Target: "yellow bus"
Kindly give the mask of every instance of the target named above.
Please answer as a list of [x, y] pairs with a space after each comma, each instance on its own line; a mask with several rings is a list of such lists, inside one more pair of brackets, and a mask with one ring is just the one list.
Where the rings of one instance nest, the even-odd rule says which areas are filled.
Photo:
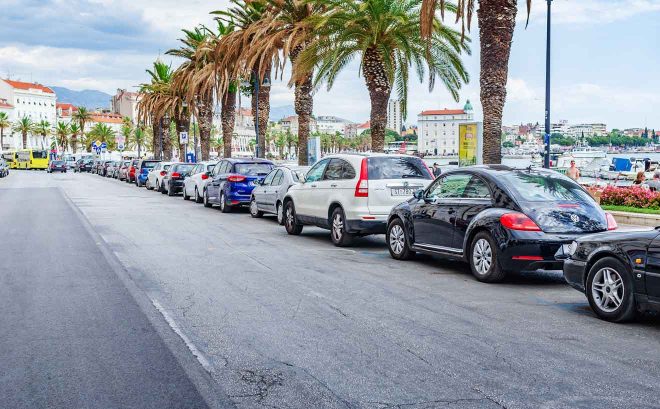
[[0, 156], [5, 160], [8, 165], [10, 169], [15, 169], [17, 166], [17, 153], [14, 151], [9, 151], [1, 154]]
[[20, 169], [44, 169], [44, 170], [48, 168], [49, 158], [47, 150], [38, 150], [22, 150], [17, 152], [17, 168]]

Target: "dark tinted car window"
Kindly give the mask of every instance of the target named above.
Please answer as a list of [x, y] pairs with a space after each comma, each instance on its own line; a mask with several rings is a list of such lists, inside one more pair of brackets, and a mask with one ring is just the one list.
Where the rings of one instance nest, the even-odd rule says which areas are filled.
[[463, 193], [463, 198], [476, 198], [480, 199], [485, 198], [489, 198], [491, 197], [489, 189], [486, 183], [480, 178], [476, 176], [472, 176], [471, 180], [466, 187]]
[[341, 159], [331, 159], [331, 160], [326, 169], [324, 177], [325, 180], [351, 179], [355, 178], [355, 171], [351, 164]]
[[535, 173], [520, 172], [512, 172], [501, 175], [500, 179], [506, 183], [520, 200], [531, 202], [564, 201], [575, 201], [591, 203], [593, 200], [578, 184], [566, 178]]
[[414, 157], [371, 157], [367, 159], [368, 163], [368, 175], [370, 180], [411, 178], [432, 179], [433, 177], [429, 172], [421, 159]]
[[173, 165], [175, 166], [171, 169], [174, 171], [182, 173], [186, 173], [192, 170], [195, 165], [191, 164], [180, 164], [176, 165]]
[[461, 198], [471, 180], [472, 176], [469, 174], [451, 174], [437, 179], [429, 189], [427, 197], [432, 199], [437, 198]]
[[54, 165], [59, 166], [63, 165], [65, 162], [63, 161], [58, 160], [50, 162]]
[[234, 171], [239, 174], [248, 176], [267, 175], [271, 171], [274, 166], [272, 164], [264, 163], [238, 163], [234, 165]]
[[153, 168], [160, 162], [154, 161], [144, 161], [142, 164], [142, 168], [152, 169]]

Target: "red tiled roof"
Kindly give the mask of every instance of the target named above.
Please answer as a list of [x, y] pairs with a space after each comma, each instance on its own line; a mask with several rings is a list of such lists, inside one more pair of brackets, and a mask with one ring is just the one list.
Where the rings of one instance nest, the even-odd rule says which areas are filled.
[[54, 91], [47, 87], [40, 84], [23, 82], [16, 81], [4, 79], [5, 82], [14, 88], [19, 89], [25, 90], [36, 89], [46, 93], [54, 94]]
[[91, 115], [90, 122], [94, 122], [111, 123], [119, 124], [123, 123], [123, 118], [120, 114], [104, 113], [92, 113]]
[[456, 109], [452, 110], [448, 109], [443, 109], [441, 110], [428, 110], [424, 111], [419, 115], [458, 115], [465, 114], [465, 111], [461, 109]]
[[71, 109], [72, 110], [77, 110], [77, 107], [70, 103], [63, 103], [57, 102], [56, 105], [56, 107], [65, 110]]
[[293, 116], [289, 116], [282, 119], [281, 121], [285, 121], [289, 122], [294, 120], [297, 119], [297, 115], [291, 115]]
[[6, 102], [6, 100], [2, 99], [4, 100], [0, 100], [0, 108], [12, 108], [14, 107], [10, 104]]
[[364, 123], [357, 126], [357, 129], [370, 129], [370, 120], [368, 120], [368, 121]]

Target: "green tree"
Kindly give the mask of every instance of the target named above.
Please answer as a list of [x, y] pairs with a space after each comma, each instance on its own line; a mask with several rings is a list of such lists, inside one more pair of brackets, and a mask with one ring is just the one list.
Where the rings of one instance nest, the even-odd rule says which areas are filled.
[[72, 119], [77, 122], [80, 128], [80, 135], [85, 135], [85, 127], [88, 121], [90, 121], [92, 116], [90, 112], [84, 107], [79, 107], [72, 113]]
[[34, 129], [34, 124], [29, 117], [24, 117], [14, 124], [13, 131], [22, 134], [22, 143], [23, 149], [27, 149], [27, 139], [28, 133], [32, 133]]
[[91, 138], [87, 141], [89, 144], [89, 149], [91, 149], [91, 142], [95, 140], [106, 143], [108, 151], [113, 151], [116, 149], [116, 145], [115, 138], [116, 132], [111, 128], [107, 125], [103, 123], [96, 123], [93, 128], [89, 131], [89, 135]]
[[298, 57], [299, 73], [317, 68], [315, 85], [325, 82], [331, 88], [339, 72], [353, 59], [358, 58], [370, 97], [371, 107], [372, 148], [376, 151], [382, 151], [384, 147], [388, 102], [394, 86], [401, 102], [402, 117], [406, 117], [406, 105], [411, 65], [421, 83], [424, 73], [428, 73], [429, 88], [432, 89], [437, 79], [443, 83], [454, 99], [458, 100], [458, 93], [463, 83], [468, 82], [468, 75], [459, 56], [463, 52], [469, 53], [469, 48], [461, 39], [461, 33], [441, 24], [434, 17], [430, 35], [433, 41], [427, 43], [420, 34], [420, 7], [423, 0], [326, 0], [326, 10], [323, 14], [310, 16], [309, 20], [318, 36]]
[[61, 121], [57, 123], [55, 131], [56, 139], [56, 145], [59, 145], [63, 151], [67, 150], [69, 143], [69, 135], [71, 134], [71, 130], [69, 124]]
[[52, 133], [52, 127], [49, 122], [45, 120], [41, 120], [41, 121], [34, 125], [34, 132], [41, 136], [41, 147], [44, 148], [46, 147], [47, 139]]
[[78, 141], [78, 137], [82, 134], [81, 129], [78, 123], [76, 122], [72, 122], [69, 124], [70, 138], [70, 144], [72, 151], [73, 154], [75, 154], [77, 150]]
[[4, 145], [4, 133], [5, 129], [10, 128], [11, 128], [12, 124], [10, 120], [9, 119], [8, 114], [4, 112], [0, 112], [0, 151]]

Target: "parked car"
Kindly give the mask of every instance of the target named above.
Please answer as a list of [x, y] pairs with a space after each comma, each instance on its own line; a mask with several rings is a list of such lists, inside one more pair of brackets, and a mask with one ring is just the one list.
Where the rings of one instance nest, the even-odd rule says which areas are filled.
[[162, 192], [164, 189], [162, 185], [162, 180], [167, 173], [172, 163], [170, 162], [159, 162], [149, 171], [145, 185], [148, 190], [156, 190]]
[[253, 188], [273, 169], [274, 165], [271, 161], [263, 159], [238, 159], [228, 158], [218, 162], [211, 173], [212, 180], [207, 185], [203, 195], [204, 207], [212, 207], [215, 203], [219, 205], [222, 212], [226, 213], [231, 211], [235, 207], [249, 205]]
[[146, 185], [149, 173], [153, 169], [162, 161], [158, 160], [146, 160], [142, 159], [135, 166], [135, 171], [134, 169], [135, 177], [135, 182], [138, 187], [141, 187]]
[[68, 171], [75, 168], [76, 161], [74, 157], [69, 157], [65, 160]]
[[169, 196], [174, 196], [183, 190], [184, 183], [184, 179], [189, 175], [191, 170], [195, 167], [195, 163], [173, 163], [169, 168], [163, 177], [161, 183], [162, 188], [161, 193], [166, 194]]
[[209, 176], [217, 162], [215, 160], [210, 162], [203, 162], [197, 163], [195, 167], [191, 171], [189, 176], [184, 179], [183, 196], [184, 200], [188, 200], [193, 196], [196, 203], [202, 203], [203, 199], [202, 194], [205, 190], [206, 186], [210, 179]]
[[125, 181], [128, 183], [135, 183], [136, 181], [136, 172], [138, 165], [141, 161], [139, 159], [135, 159], [131, 161], [130, 162], [126, 175]]
[[400, 260], [409, 259], [417, 252], [440, 255], [469, 262], [473, 275], [481, 282], [500, 282], [508, 272], [520, 272], [540, 270], [561, 270], [563, 261], [556, 258], [556, 253], [565, 245], [572, 243], [577, 237], [590, 233], [601, 232], [617, 228], [613, 217], [606, 214], [585, 190], [576, 182], [556, 172], [542, 169], [514, 169], [500, 165], [468, 167], [450, 171], [437, 178], [427, 189], [416, 192], [413, 198], [395, 207], [389, 217], [386, 240], [391, 256]]
[[51, 173], [55, 172], [66, 173], [67, 169], [66, 161], [62, 160], [54, 160], [49, 163], [47, 170], [47, 173]]
[[309, 169], [309, 167], [298, 167], [278, 166], [269, 173], [253, 190], [250, 205], [250, 213], [252, 217], [262, 217], [264, 213], [275, 214], [280, 225], [284, 223], [283, 212], [283, 205], [284, 198], [290, 187], [297, 183], [302, 183], [305, 179], [305, 174]]
[[291, 187], [284, 199], [285, 228], [289, 234], [300, 234], [304, 225], [314, 225], [331, 230], [331, 240], [337, 246], [348, 246], [355, 235], [382, 234], [386, 232], [387, 222], [391, 209], [418, 190], [426, 187], [433, 179], [431, 172], [420, 158], [405, 155], [365, 154], [341, 154], [328, 156], [315, 164], [305, 176], [305, 182]]
[[98, 174], [96, 175], [100, 174], [100, 170], [103, 164], [103, 161], [101, 160], [94, 160], [93, 164], [92, 165], [91, 173]]
[[572, 287], [585, 294], [592, 309], [600, 319], [615, 322], [623, 322], [633, 319], [637, 312], [650, 311], [660, 312], [660, 230], [656, 228], [651, 230], [624, 232], [612, 232], [590, 235], [579, 238], [569, 246], [566, 252], [568, 257], [564, 263], [564, 278]]
[[105, 177], [114, 178], [117, 173], [119, 167], [121, 162], [119, 161], [110, 161], [106, 167], [105, 176], [104, 174]]
[[3, 178], [9, 175], [9, 171], [10, 167], [6, 161], [2, 158], [0, 158], [0, 178]]
[[99, 175], [104, 177], [108, 174], [107, 173], [108, 168], [113, 161], [109, 160], [104, 160], [106, 161], [102, 161], [99, 168]]
[[129, 168], [132, 162], [131, 160], [125, 160], [121, 162], [117, 173], [117, 178], [119, 181], [123, 181], [127, 180]]
[[76, 161], [74, 168], [74, 173], [77, 172], [89, 172], [91, 171], [94, 164], [94, 161], [91, 159], [80, 159]]

